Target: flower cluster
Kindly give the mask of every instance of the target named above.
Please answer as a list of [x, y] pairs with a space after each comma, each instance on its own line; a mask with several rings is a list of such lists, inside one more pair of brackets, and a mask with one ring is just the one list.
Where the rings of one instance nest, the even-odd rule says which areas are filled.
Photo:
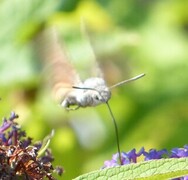
[[126, 152], [122, 152], [121, 155], [121, 163], [120, 165], [119, 158], [119, 154], [117, 153], [113, 155], [111, 160], [108, 160], [104, 162], [104, 166], [101, 168], [105, 169], [104, 168], [112, 167], [134, 163], [138, 162], [138, 157], [139, 159], [142, 155], [143, 156], [145, 161], [156, 159], [169, 158], [175, 158], [188, 157], [188, 145], [185, 145], [184, 148], [174, 148], [169, 152], [165, 149], [160, 150], [158, 151], [155, 149], [150, 149], [147, 153], [144, 148], [141, 148], [139, 152], [137, 154], [135, 149], [130, 150], [132, 151]]
[[34, 179], [41, 180], [45, 178], [52, 180], [56, 179], [52, 175], [53, 171], [56, 171], [60, 176], [64, 170], [60, 166], [54, 169], [51, 163], [54, 160], [50, 151], [51, 150], [45, 149], [44, 155], [39, 158], [38, 153], [42, 146], [42, 143], [37, 143], [39, 144], [32, 145], [32, 138], [26, 137], [26, 133], [19, 128], [18, 124], [14, 120], [19, 117], [13, 111], [8, 119], [4, 118], [3, 123], [0, 127], [0, 179]]
[[[102, 169], [106, 168], [119, 166], [122, 165], [126, 165], [132, 163], [137, 163], [139, 158], [143, 157], [145, 161], [157, 159], [168, 158], [175, 158], [188, 157], [188, 145], [185, 145], [184, 148], [174, 148], [170, 151], [168, 151], [165, 149], [160, 150], [158, 151], [155, 149], [151, 149], [147, 152], [144, 148], [141, 148], [139, 152], [137, 154], [135, 149], [130, 150], [132, 151], [126, 152], [122, 152], [121, 155], [121, 162], [120, 164], [119, 158], [119, 154], [117, 153], [113, 155], [111, 160], [108, 160], [104, 162], [104, 167], [103, 165]], [[184, 180], [188, 179], [188, 176], [180, 178], [175, 179], [177, 180]]]

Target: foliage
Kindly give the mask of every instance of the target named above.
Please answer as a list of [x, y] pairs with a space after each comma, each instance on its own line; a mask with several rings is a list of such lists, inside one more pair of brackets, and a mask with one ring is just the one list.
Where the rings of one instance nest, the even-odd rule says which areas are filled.
[[[129, 180], [136, 179], [143, 180], [147, 178], [148, 179], [150, 180], [155, 179], [160, 179], [162, 180], [181, 176], [182, 175], [187, 175], [188, 172], [187, 167], [187, 158], [182, 158], [178, 159], [166, 159], [154, 160], [146, 162], [142, 162], [133, 164], [130, 164], [125, 166], [121, 166], [113, 168], [109, 168], [104, 170], [100, 170], [88, 173], [81, 176], [77, 178], [74, 179], [77, 180], [82, 180], [87, 179], [92, 180], [96, 179], [97, 180], [102, 178], [105, 179], [112, 179], [116, 180], [127, 179], [131, 179]], [[184, 178], [176, 178], [176, 180], [181, 180]]]

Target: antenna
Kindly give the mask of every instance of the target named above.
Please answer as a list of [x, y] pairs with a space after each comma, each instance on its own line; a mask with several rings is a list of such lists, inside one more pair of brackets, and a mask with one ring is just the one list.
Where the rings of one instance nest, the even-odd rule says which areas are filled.
[[127, 80], [122, 81], [109, 87], [109, 89], [111, 89], [115, 87], [120, 86], [127, 83], [134, 81], [141, 78], [142, 77], [146, 75], [143, 73]]

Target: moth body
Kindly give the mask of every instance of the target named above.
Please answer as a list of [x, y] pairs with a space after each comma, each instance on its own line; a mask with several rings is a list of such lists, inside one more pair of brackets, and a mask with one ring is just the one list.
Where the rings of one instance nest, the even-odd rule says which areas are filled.
[[105, 103], [110, 99], [111, 95], [111, 93], [109, 89], [106, 85], [105, 81], [101, 78], [93, 77], [94, 78], [89, 78], [84, 81], [85, 82], [78, 84], [80, 85], [73, 86], [72, 90], [66, 94], [65, 98], [64, 99], [60, 105], [69, 110], [72, 110], [71, 106], [74, 106], [77, 107], [72, 109], [77, 109], [80, 107], [89, 107], [96, 106], [100, 104]]

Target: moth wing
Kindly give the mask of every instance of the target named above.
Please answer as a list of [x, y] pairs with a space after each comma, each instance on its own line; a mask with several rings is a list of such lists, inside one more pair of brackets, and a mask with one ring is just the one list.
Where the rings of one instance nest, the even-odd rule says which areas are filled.
[[89, 27], [86, 22], [82, 19], [81, 24], [81, 30], [83, 38], [84, 39], [86, 44], [87, 44], [88, 50], [90, 54], [90, 59], [88, 59], [89, 63], [88, 61], [90, 72], [90, 76], [93, 77], [98, 77], [103, 78], [104, 76], [102, 70], [101, 70], [99, 62], [97, 58], [96, 51], [95, 51], [92, 39], [92, 34], [90, 29], [89, 28]]
[[52, 94], [53, 98], [55, 98], [56, 101], [61, 102], [72, 89], [72, 86], [79, 84], [81, 81], [79, 75], [78, 75], [70, 61], [68, 60], [68, 56], [66, 52], [65, 47], [60, 44], [56, 28], [51, 28], [42, 33], [41, 37], [39, 37], [39, 44], [37, 41], [37, 46], [39, 46], [39, 54], [45, 66], [46, 78], [49, 83], [52, 90]]

